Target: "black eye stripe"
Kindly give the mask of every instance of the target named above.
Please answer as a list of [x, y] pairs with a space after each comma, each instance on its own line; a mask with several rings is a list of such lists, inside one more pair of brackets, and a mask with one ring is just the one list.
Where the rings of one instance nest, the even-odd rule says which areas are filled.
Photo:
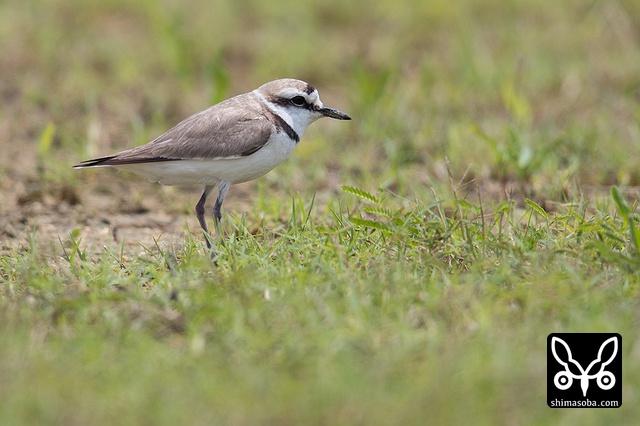
[[[310, 110], [314, 110], [314, 105], [307, 103], [306, 98], [301, 95], [297, 95], [290, 98], [288, 97], [276, 96], [268, 98], [268, 101], [274, 104], [283, 106], [284, 107], [289, 106], [293, 106], [299, 108], [305, 108]], [[298, 102], [297, 98], [301, 98], [302, 103]], [[298, 104], [294, 103], [294, 98]]]

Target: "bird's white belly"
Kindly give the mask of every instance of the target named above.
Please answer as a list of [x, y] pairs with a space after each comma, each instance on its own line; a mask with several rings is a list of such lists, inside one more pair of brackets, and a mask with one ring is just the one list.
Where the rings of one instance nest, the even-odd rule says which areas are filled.
[[117, 166], [118, 168], [136, 173], [147, 178], [151, 181], [166, 185], [187, 184], [214, 185], [222, 181], [230, 182], [231, 184], [240, 183], [252, 180], [264, 175], [286, 159], [297, 144], [284, 133], [275, 133], [265, 145], [265, 146], [253, 154], [245, 157], [205, 159], [190, 159], [131, 164]]

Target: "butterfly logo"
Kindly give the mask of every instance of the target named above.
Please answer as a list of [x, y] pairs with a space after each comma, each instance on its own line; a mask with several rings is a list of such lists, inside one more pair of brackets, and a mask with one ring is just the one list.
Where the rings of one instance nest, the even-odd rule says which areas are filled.
[[[617, 337], [612, 337], [603, 342], [599, 349], [597, 357], [585, 369], [573, 358], [572, 353], [567, 343], [554, 335], [551, 342], [551, 347], [553, 355], [557, 362], [564, 367], [564, 370], [557, 373], [554, 378], [554, 385], [561, 390], [565, 390], [571, 387], [574, 379], [579, 380], [583, 395], [585, 398], [588, 389], [590, 380], [595, 379], [599, 388], [603, 390], [609, 390], [615, 385], [616, 381], [615, 376], [610, 372], [605, 370], [608, 365], [613, 361], [619, 351]], [[611, 356], [605, 361], [602, 360], [605, 349], [608, 345], [613, 345]]]

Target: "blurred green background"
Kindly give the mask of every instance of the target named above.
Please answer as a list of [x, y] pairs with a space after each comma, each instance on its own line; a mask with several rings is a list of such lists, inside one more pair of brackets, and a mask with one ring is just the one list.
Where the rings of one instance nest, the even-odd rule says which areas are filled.
[[[638, 255], [633, 228], [640, 173], [640, 3], [636, 0], [436, 0], [326, 1], [190, 0], [0, 0], [0, 240], [0, 424], [587, 424], [636, 424], [638, 417]], [[79, 161], [146, 143], [189, 115], [223, 99], [281, 77], [301, 78], [318, 88], [324, 102], [353, 116], [351, 123], [322, 121], [312, 125], [291, 158], [265, 177], [233, 188], [225, 204], [230, 241], [216, 269], [202, 251], [199, 232], [190, 239], [185, 232], [199, 189], [155, 187], [131, 175], [106, 171], [78, 172], [70, 168]], [[623, 334], [625, 383], [623, 408], [615, 410], [550, 410], [545, 406], [545, 335], [561, 331], [615, 331]], [[159, 211], [174, 219], [151, 221], [152, 242], [140, 256], [129, 246], [105, 242], [116, 232], [111, 216], [149, 217]], [[187, 241], [182, 252], [152, 246], [162, 232]], [[615, 209], [608, 200], [611, 185], [620, 186], [631, 207]], [[362, 187], [364, 204], [353, 202]]]
[[456, 177], [477, 178], [480, 184], [509, 181], [529, 193], [557, 199], [574, 185], [638, 185], [640, 52], [638, 47], [640, 6], [635, 1], [562, 1], [550, 7], [545, 1], [433, 1], [321, 2], [309, 4], [287, 0], [276, 4], [253, 1], [53, 1], [4, 1], [0, 6], [1, 142], [4, 153], [1, 167], [25, 177], [34, 174], [39, 136], [49, 122], [56, 126], [55, 138], [46, 158], [64, 164], [64, 171], [47, 164], [65, 183], [75, 179], [66, 166], [87, 157], [145, 143], [188, 115], [232, 95], [248, 91], [269, 80], [282, 77], [303, 78], [318, 87], [326, 103], [346, 109], [355, 119], [350, 126], [332, 126], [328, 132], [315, 126], [297, 158], [319, 178], [327, 164], [339, 170], [342, 181], [357, 175], [356, 183], [374, 177], [377, 184], [441, 181], [445, 156], [449, 159]]

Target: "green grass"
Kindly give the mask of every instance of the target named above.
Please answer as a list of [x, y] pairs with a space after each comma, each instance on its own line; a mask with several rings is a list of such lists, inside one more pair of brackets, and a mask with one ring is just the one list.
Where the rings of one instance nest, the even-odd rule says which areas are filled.
[[[640, 358], [637, 339], [640, 262], [637, 201], [640, 151], [640, 49], [640, 6], [632, 0], [587, 2], [501, 1], [260, 2], [111, 0], [82, 2], [32, 0], [0, 4], [0, 231], [0, 424], [346, 424], [587, 424], [635, 424], [639, 416]], [[324, 101], [352, 115], [353, 122], [321, 121], [310, 128], [292, 157], [265, 177], [231, 190], [224, 207], [225, 246], [220, 246], [216, 265], [207, 255], [192, 212], [199, 190], [153, 186], [130, 175], [106, 171], [78, 172], [69, 167], [80, 160], [145, 143], [186, 116], [224, 98], [282, 76], [307, 79], [319, 89]], [[546, 337], [553, 332], [618, 332], [623, 337], [623, 406], [617, 409], [551, 409], [546, 406]], [[157, 211], [176, 219], [167, 223], [153, 218]], [[120, 241], [110, 236], [120, 226]]]
[[[634, 390], [640, 375], [635, 344], [640, 256], [628, 239], [628, 224], [613, 211], [603, 211], [577, 205], [541, 218], [536, 207], [518, 213], [507, 203], [483, 224], [476, 215], [481, 206], [463, 201], [452, 217], [440, 216], [437, 205], [410, 204], [403, 209], [364, 192], [367, 205], [347, 216], [334, 210], [312, 221], [313, 210], [293, 202], [291, 219], [277, 230], [253, 237], [236, 216], [231, 240], [221, 251], [216, 268], [204, 253], [202, 241], [190, 241], [181, 249], [154, 252], [145, 257], [124, 259], [118, 250], [104, 252], [81, 242], [78, 234], [63, 237], [60, 257], [47, 259], [35, 244], [1, 260], [3, 283], [1, 398], [0, 416], [9, 423], [196, 423], [253, 424], [257, 423], [420, 424], [427, 418], [438, 424], [465, 422], [476, 415], [481, 423], [615, 422], [632, 424], [636, 414]], [[625, 403], [621, 409], [590, 412], [549, 410], [545, 405], [545, 342], [549, 332], [620, 332], [623, 337]]]

